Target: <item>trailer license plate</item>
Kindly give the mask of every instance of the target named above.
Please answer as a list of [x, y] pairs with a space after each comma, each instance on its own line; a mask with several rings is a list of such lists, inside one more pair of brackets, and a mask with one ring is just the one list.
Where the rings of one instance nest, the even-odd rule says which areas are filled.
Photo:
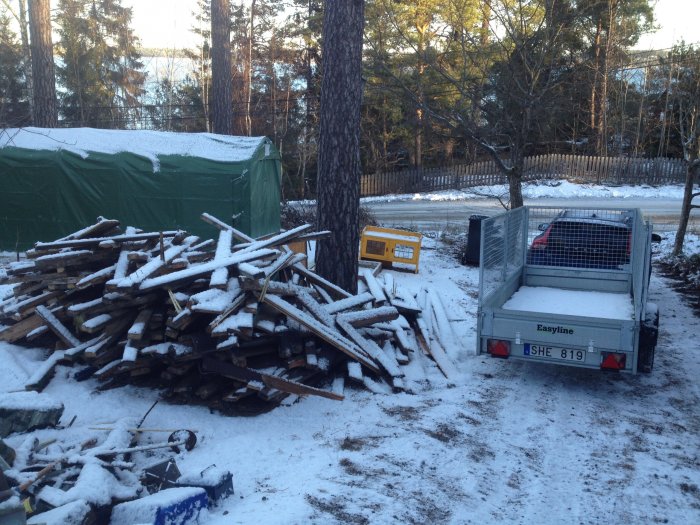
[[524, 356], [558, 360], [581, 362], [585, 362], [585, 351], [555, 347], [525, 343], [524, 346]]

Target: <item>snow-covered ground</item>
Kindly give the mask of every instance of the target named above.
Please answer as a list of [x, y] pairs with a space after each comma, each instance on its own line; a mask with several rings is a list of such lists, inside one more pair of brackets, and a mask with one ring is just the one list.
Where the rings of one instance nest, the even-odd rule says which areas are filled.
[[[180, 472], [195, 475], [213, 465], [233, 472], [235, 494], [209, 513], [207, 524], [272, 524], [577, 523], [581, 524], [700, 523], [700, 355], [696, 338], [700, 322], [662, 276], [652, 276], [651, 299], [659, 304], [662, 321], [654, 372], [650, 375], [615, 375], [594, 371], [493, 359], [475, 355], [475, 323], [479, 270], [459, 265], [442, 240], [425, 236], [419, 274], [391, 271], [398, 284], [414, 293], [426, 286], [438, 291], [456, 331], [453, 344], [446, 350], [460, 372], [458, 381], [448, 382], [429, 358], [420, 355], [407, 371], [415, 393], [379, 395], [347, 386], [343, 402], [313, 397], [300, 399], [253, 417], [226, 417], [202, 407], [157, 404], [142, 426], [150, 428], [188, 428], [197, 431], [198, 443], [195, 449], [175, 455]], [[28, 437], [79, 444], [92, 436], [104, 438], [104, 431], [94, 430], [128, 418], [140, 418], [160, 395], [156, 391], [131, 387], [99, 392], [95, 381], [77, 382], [72, 379], [75, 369], [60, 367], [45, 392], [65, 403], [62, 424], [75, 420], [69, 429], [35, 431]], [[43, 351], [0, 343], [1, 392], [20, 388], [44, 356]], [[173, 454], [159, 450], [135, 454], [137, 464], [149, 464]], [[140, 444], [163, 441], [163, 433], [143, 433]], [[28, 435], [12, 435], [6, 440], [12, 447], [22, 447]], [[667, 253], [673, 240], [667, 236], [658, 249]], [[700, 248], [697, 236], [690, 237], [689, 246]]]
[[[527, 199], [554, 198], [579, 199], [583, 198], [594, 199], [654, 199], [658, 198], [683, 200], [683, 185], [664, 185], [660, 186], [638, 185], [607, 186], [596, 184], [578, 184], [563, 180], [549, 180], [523, 184], [523, 197]], [[447, 201], [493, 198], [493, 196], [508, 196], [507, 185], [502, 186], [479, 186], [462, 190], [449, 190], [429, 193], [399, 194], [363, 198], [362, 203], [389, 202], [398, 200], [433, 201]]]

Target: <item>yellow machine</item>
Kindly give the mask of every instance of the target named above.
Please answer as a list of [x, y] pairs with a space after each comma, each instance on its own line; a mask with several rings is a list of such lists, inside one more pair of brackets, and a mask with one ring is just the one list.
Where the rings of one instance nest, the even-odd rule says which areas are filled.
[[370, 226], [366, 226], [362, 232], [360, 258], [391, 263], [403, 263], [415, 266], [415, 274], [418, 270], [422, 234], [408, 231]]

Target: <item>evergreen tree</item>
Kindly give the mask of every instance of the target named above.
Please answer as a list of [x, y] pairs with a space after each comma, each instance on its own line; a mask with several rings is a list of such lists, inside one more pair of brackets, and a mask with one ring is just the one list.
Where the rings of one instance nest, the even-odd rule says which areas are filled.
[[360, 125], [362, 90], [362, 56], [365, 0], [348, 0], [341, 2], [326, 2], [324, 9], [323, 44], [323, 75], [320, 113], [318, 196], [317, 220], [318, 228], [331, 231], [330, 237], [319, 242], [316, 265], [318, 273], [351, 293], [356, 293], [359, 249], [359, 197], [361, 168], [360, 157]]
[[294, 122], [295, 133], [290, 141], [287, 158], [294, 163], [286, 172], [290, 178], [291, 194], [302, 199], [316, 190], [316, 169], [321, 76], [321, 64], [320, 45], [323, 17], [323, 2], [319, 0], [293, 0], [293, 9], [290, 13], [287, 25], [289, 29], [287, 48], [289, 52], [287, 61], [290, 80], [295, 90], [295, 110], [298, 114]]
[[26, 79], [24, 71], [24, 60], [22, 47], [16, 35], [11, 29], [11, 19], [4, 8], [0, 8], [0, 127], [21, 127], [29, 124], [31, 118], [26, 85]]
[[233, 99], [231, 71], [230, 12], [229, 0], [211, 0], [211, 51], [212, 89], [211, 106], [213, 129], [214, 133], [231, 135], [233, 127], [232, 103]]
[[201, 96], [202, 92], [196, 79], [188, 75], [183, 80], [176, 82], [166, 79], [162, 80], [157, 86], [153, 95], [153, 103], [148, 105], [147, 108], [151, 123], [151, 128], [164, 131], [187, 132], [206, 132], [208, 128], [207, 118]]
[[121, 0], [59, 0], [56, 20], [60, 37], [59, 53], [63, 61], [57, 69], [57, 76], [62, 87], [61, 108], [65, 121], [72, 125], [108, 128], [127, 128], [140, 126], [140, 99], [144, 92], [145, 75], [138, 51], [138, 41], [130, 27], [131, 19], [131, 9], [122, 7]]

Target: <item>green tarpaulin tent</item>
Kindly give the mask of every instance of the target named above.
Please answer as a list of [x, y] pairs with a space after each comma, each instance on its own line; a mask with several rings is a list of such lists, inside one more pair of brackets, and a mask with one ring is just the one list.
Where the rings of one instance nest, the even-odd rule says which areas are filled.
[[54, 240], [94, 223], [99, 216], [120, 220], [123, 226], [134, 226], [150, 232], [180, 228], [205, 238], [216, 237], [216, 230], [202, 221], [199, 216], [206, 211], [254, 237], [278, 232], [280, 228], [280, 191], [281, 165], [279, 153], [269, 139], [262, 137], [237, 137], [200, 133], [176, 133], [136, 130], [59, 129], [22, 128], [18, 129], [0, 129], [0, 251], [26, 250], [35, 242]]

